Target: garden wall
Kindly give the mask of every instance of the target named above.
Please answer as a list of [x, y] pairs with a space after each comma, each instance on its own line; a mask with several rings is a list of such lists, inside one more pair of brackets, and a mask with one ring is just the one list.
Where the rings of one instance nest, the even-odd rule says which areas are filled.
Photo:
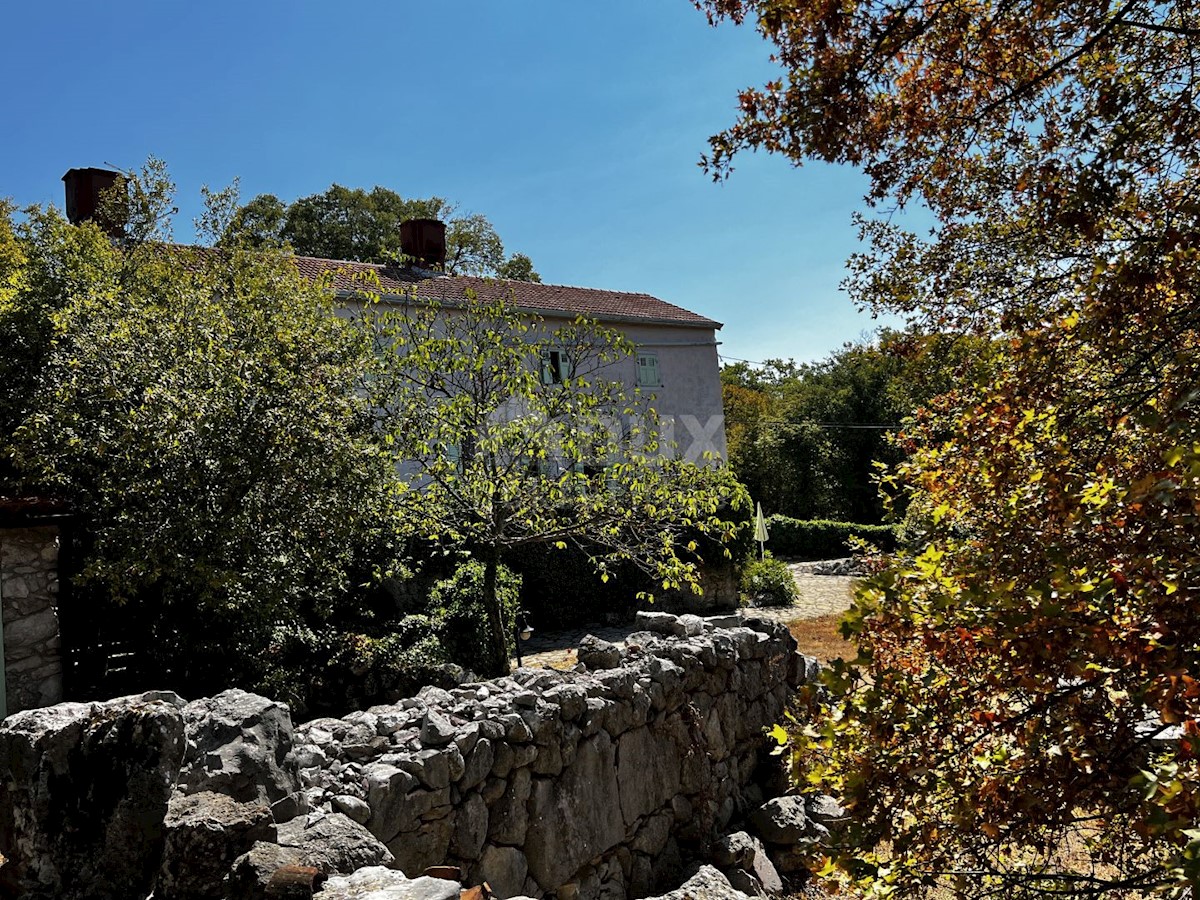
[[780, 720], [790, 689], [815, 675], [816, 663], [798, 654], [786, 627], [737, 614], [713, 619], [640, 612], [643, 631], [631, 635], [624, 649], [585, 638], [574, 670], [520, 669], [510, 677], [445, 690], [430, 688], [403, 702], [293, 727], [284, 706], [238, 690], [188, 703], [165, 691], [94, 704], [67, 704], [19, 713], [0, 724], [0, 849], [9, 861], [0, 871], [0, 897], [116, 899], [156, 890], [156, 896], [208, 900], [266, 897], [265, 884], [279, 866], [303, 863], [335, 875], [386, 864], [415, 876], [429, 865], [461, 865], [466, 883], [489, 882], [497, 895], [622, 900], [676, 885], [684, 859], [701, 857], [735, 815], [756, 808], [764, 797], [752, 780], [765, 744], [763, 728]]
[[739, 810], [762, 799], [749, 788], [764, 743], [763, 728], [779, 721], [791, 686], [812, 675], [816, 665], [797, 654], [790, 633], [777, 623], [731, 616], [714, 619], [641, 612], [638, 620], [647, 630], [630, 636], [626, 650], [594, 645], [579, 652], [590, 671], [521, 670], [513, 677], [449, 691], [425, 689], [417, 698], [336, 719], [319, 719], [296, 728], [295, 758], [311, 803], [358, 813], [407, 875], [444, 862], [462, 866], [470, 883], [488, 881], [500, 895], [557, 893], [559, 897], [642, 896], [677, 872], [681, 858], [714, 838]]

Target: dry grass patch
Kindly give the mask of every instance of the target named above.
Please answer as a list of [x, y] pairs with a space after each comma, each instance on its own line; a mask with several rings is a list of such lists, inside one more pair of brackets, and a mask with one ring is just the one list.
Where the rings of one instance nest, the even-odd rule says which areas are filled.
[[800, 652], [824, 662], [830, 662], [836, 659], [852, 660], [856, 654], [855, 645], [841, 636], [839, 624], [843, 615], [839, 613], [811, 619], [797, 619], [788, 623], [789, 630], [798, 643]]

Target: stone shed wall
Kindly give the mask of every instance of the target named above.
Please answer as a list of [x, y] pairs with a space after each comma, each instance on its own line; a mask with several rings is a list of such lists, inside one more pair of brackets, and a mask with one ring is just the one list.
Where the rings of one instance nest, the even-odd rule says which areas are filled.
[[58, 576], [58, 529], [54, 526], [0, 528], [0, 598], [2, 602], [4, 662], [7, 693], [7, 713], [59, 703], [62, 698], [62, 665], [57, 606]]
[[763, 728], [780, 720], [790, 687], [814, 675], [815, 663], [797, 654], [789, 632], [776, 623], [733, 615], [714, 619], [641, 613], [638, 620], [649, 630], [631, 635], [624, 650], [608, 647], [579, 654], [591, 667], [568, 672], [524, 668], [510, 677], [448, 691], [428, 687], [415, 698], [337, 719], [318, 719], [296, 728], [294, 753], [307, 809], [344, 811], [364, 822], [410, 877], [431, 864], [461, 865], [470, 883], [488, 881], [500, 896], [556, 894], [560, 899], [643, 896], [677, 874], [681, 857], [707, 844], [740, 810], [762, 800], [750, 783], [764, 745]]

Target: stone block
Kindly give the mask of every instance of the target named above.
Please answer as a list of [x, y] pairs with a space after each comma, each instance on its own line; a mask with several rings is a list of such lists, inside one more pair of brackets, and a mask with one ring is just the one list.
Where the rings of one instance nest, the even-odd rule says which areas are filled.
[[288, 758], [293, 745], [293, 729], [287, 705], [237, 689], [232, 689], [216, 696], [189, 703], [183, 710], [187, 731], [187, 753], [179, 778], [180, 787], [188, 794], [208, 790], [226, 794], [242, 802], [257, 801], [272, 803], [300, 788], [295, 762]]
[[501, 900], [517, 897], [521, 894], [525, 884], [528, 865], [525, 855], [515, 847], [489, 846], [483, 853], [478, 866], [479, 880], [486, 881]]
[[348, 874], [366, 866], [389, 865], [394, 861], [392, 853], [363, 826], [341, 813], [330, 813], [308, 824], [303, 818], [278, 826], [278, 842], [280, 846], [295, 849], [302, 865], [313, 866], [328, 874]]
[[482, 783], [492, 770], [495, 760], [493, 741], [486, 738], [479, 738], [465, 758], [463, 772], [458, 781], [459, 788], [465, 791], [473, 788]]
[[395, 857], [395, 865], [411, 877], [415, 877], [430, 866], [444, 864], [447, 859], [448, 850], [455, 828], [455, 816], [449, 815], [450, 810], [445, 808], [446, 814], [431, 820], [424, 820], [416, 830], [399, 834], [389, 842], [388, 848]]
[[532, 778], [529, 768], [515, 770], [510, 776], [506, 790], [502, 796], [489, 810], [488, 839], [490, 843], [516, 846], [521, 844], [525, 839], [528, 822], [528, 805], [532, 784]]
[[410, 878], [398, 871], [381, 867], [366, 867], [348, 875], [330, 877], [319, 894], [320, 900], [458, 900], [461, 886], [459, 882], [439, 878], [425, 877]]
[[792, 845], [802, 840], [810, 830], [810, 822], [806, 810], [804, 799], [798, 795], [772, 798], [750, 814], [750, 822], [763, 840], [773, 844]]
[[265, 900], [267, 883], [278, 869], [287, 866], [300, 864], [300, 856], [296, 849], [282, 847], [274, 843], [260, 842], [253, 845], [250, 850], [238, 857], [233, 863], [227, 879], [228, 896], [240, 900]]
[[455, 830], [450, 842], [450, 852], [458, 858], [469, 861], [478, 859], [482, 851], [487, 836], [489, 824], [489, 810], [481, 795], [477, 793], [471, 793], [464, 798], [458, 808]]
[[602, 670], [613, 669], [620, 665], [622, 656], [620, 647], [613, 643], [588, 634], [579, 643], [577, 650], [578, 660], [592, 670]]
[[681, 789], [679, 751], [669, 737], [652, 731], [649, 727], [643, 726], [622, 735], [619, 740], [617, 777], [620, 809], [626, 828], [632, 827], [639, 819], [668, 805]]
[[201, 792], [190, 796], [178, 794], [171, 799], [164, 824], [165, 842], [162, 861], [155, 887], [155, 895], [175, 900], [221, 900], [228, 895], [227, 877], [234, 861], [260, 841], [271, 842], [276, 839], [276, 829], [268, 806], [260, 803], [241, 803], [223, 794]]
[[150, 694], [91, 704], [69, 703], [17, 713], [0, 724], [0, 846], [9, 860], [0, 869], [0, 895], [39, 898], [124, 898], [148, 894], [158, 868], [164, 844], [163, 822], [184, 750], [184, 721], [176, 703]]
[[616, 774], [615, 745], [606, 734], [601, 733], [582, 741], [572, 764], [555, 780], [535, 778], [529, 800], [529, 821], [524, 848], [530, 874], [544, 890], [553, 890], [568, 880], [584, 863], [619, 843], [624, 836], [625, 826], [618, 803], [598, 803], [595, 799], [620, 797]]

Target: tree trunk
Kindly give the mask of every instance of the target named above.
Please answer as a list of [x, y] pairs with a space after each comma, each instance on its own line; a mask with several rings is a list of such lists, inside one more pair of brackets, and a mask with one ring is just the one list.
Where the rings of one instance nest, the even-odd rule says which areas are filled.
[[497, 577], [499, 561], [499, 550], [493, 546], [486, 551], [483, 591], [483, 600], [487, 614], [490, 644], [486, 674], [491, 677], [509, 674], [509, 665], [507, 643], [501, 607], [497, 592]]

